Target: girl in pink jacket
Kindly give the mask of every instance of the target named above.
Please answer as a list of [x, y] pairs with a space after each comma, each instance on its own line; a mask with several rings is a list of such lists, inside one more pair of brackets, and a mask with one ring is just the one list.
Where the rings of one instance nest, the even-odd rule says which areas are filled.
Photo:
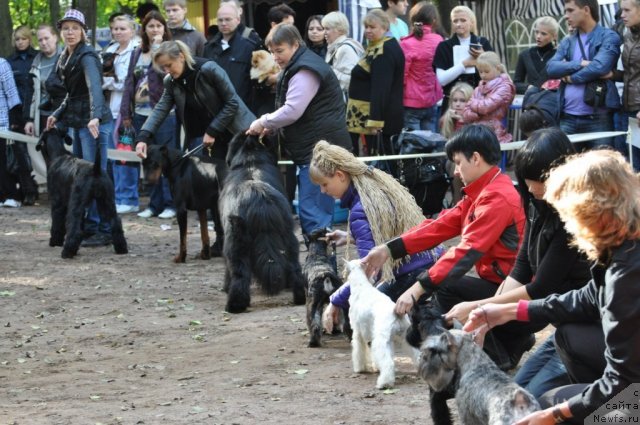
[[512, 135], [508, 133], [503, 124], [515, 95], [515, 86], [506, 71], [497, 54], [493, 52], [485, 52], [478, 57], [476, 66], [482, 80], [464, 109], [463, 118], [466, 124], [475, 123], [484, 124], [494, 129], [500, 143], [512, 142]]
[[438, 13], [436, 8], [433, 4], [417, 3], [410, 12], [410, 21], [412, 25], [412, 33], [401, 40], [400, 44], [405, 57], [403, 102], [404, 108], [404, 127], [416, 130], [430, 130], [436, 133], [438, 120], [437, 103], [444, 96], [432, 65], [436, 49], [443, 38], [434, 31], [435, 27], [438, 23]]

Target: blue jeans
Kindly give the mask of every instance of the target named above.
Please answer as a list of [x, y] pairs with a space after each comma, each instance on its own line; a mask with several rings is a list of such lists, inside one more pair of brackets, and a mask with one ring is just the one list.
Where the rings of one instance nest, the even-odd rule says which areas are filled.
[[[165, 209], [170, 208], [174, 209], [173, 201], [168, 181], [165, 177], [161, 177], [159, 181], [151, 188], [150, 198], [148, 208], [152, 210], [154, 214], [159, 214]], [[154, 135], [153, 143], [159, 145], [165, 145], [170, 148], [177, 148], [175, 136], [176, 118], [174, 114], [170, 114], [160, 126]], [[147, 117], [139, 114], [134, 114], [133, 119], [133, 125], [136, 132], [139, 132]]]
[[554, 388], [570, 384], [570, 380], [565, 367], [560, 358], [556, 350], [554, 343], [554, 336], [552, 333], [526, 361], [518, 371], [515, 376], [515, 382], [529, 391], [534, 397], [539, 398], [546, 392]]
[[[585, 116], [578, 116], [562, 113], [560, 121], [560, 127], [567, 135], [574, 134], [596, 132], [613, 131], [613, 121], [611, 113], [596, 114]], [[602, 138], [602, 139], [585, 142], [576, 145], [576, 150], [581, 151], [602, 146], [608, 146], [613, 147], [614, 142], [613, 138]]]
[[439, 117], [437, 105], [426, 108], [416, 108], [404, 107], [404, 127], [414, 130], [429, 130], [433, 132], [437, 132], [438, 121]]
[[308, 234], [315, 229], [330, 227], [332, 224], [333, 214], [335, 202], [333, 198], [321, 192], [320, 187], [312, 182], [309, 177], [309, 165], [297, 165], [298, 177], [298, 185], [299, 215], [301, 227], [304, 234]]
[[378, 290], [386, 295], [394, 302], [410, 287], [417, 281], [417, 276], [424, 270], [415, 270], [410, 272], [396, 277], [395, 282], [384, 282], [378, 285], [377, 288]]
[[[615, 131], [628, 131], [629, 118], [636, 118], [638, 111], [628, 112], [619, 111], [614, 114], [614, 125]], [[614, 139], [614, 148], [621, 153], [629, 160], [629, 147], [627, 143], [627, 134], [622, 136], [616, 136]], [[632, 157], [634, 169], [636, 172], [640, 171], [640, 149], [634, 146], [632, 148]]]
[[[75, 156], [91, 162], [95, 161], [96, 151], [96, 145], [99, 146], [101, 158], [100, 166], [102, 170], [106, 172], [107, 168], [107, 149], [112, 139], [113, 125], [113, 121], [99, 125], [99, 135], [97, 140], [93, 138], [88, 129], [85, 127], [78, 129], [70, 129], [73, 141], [72, 149]], [[101, 219], [98, 213], [96, 202], [94, 200], [91, 205], [87, 210], [83, 229], [85, 233], [111, 233], [111, 227], [109, 223]]]

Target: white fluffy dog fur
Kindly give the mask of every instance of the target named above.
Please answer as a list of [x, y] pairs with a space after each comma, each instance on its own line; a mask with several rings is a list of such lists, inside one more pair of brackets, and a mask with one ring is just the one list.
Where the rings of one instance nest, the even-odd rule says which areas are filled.
[[396, 315], [394, 311], [395, 304], [390, 298], [373, 287], [362, 268], [359, 260], [353, 260], [347, 263], [348, 279], [351, 289], [349, 300], [350, 305], [349, 314], [351, 326], [353, 330], [352, 345], [352, 358], [353, 368], [356, 373], [367, 372], [372, 372], [377, 368], [380, 373], [375, 386], [379, 389], [393, 387], [395, 381], [394, 346], [402, 346], [417, 366], [420, 355], [418, 350], [408, 345], [405, 339], [406, 330], [410, 327], [411, 323], [408, 315], [400, 316]]

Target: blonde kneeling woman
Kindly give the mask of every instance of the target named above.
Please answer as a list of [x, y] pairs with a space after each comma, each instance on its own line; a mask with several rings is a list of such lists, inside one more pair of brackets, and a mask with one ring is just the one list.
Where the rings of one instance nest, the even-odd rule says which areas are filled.
[[546, 182], [545, 200], [556, 209], [578, 248], [586, 253], [593, 262], [591, 281], [585, 287], [560, 295], [551, 295], [545, 299], [500, 305], [487, 304], [472, 311], [464, 329], [468, 331], [476, 330], [480, 340], [489, 328], [514, 320], [556, 324], [556, 346], [573, 384], [549, 391], [542, 396], [542, 406], [551, 406], [517, 421], [518, 425], [530, 424], [583, 423], [584, 419], [633, 383], [640, 382], [640, 265], [640, 181], [619, 153], [607, 150], [594, 150], [572, 157], [564, 164], [552, 170]]

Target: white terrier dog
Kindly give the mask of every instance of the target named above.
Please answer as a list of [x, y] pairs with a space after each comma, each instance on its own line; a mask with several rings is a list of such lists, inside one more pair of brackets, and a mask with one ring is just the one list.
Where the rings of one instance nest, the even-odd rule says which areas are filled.
[[353, 260], [347, 263], [348, 279], [351, 288], [349, 316], [353, 332], [352, 343], [352, 358], [353, 368], [356, 373], [367, 372], [374, 372], [376, 367], [380, 373], [375, 386], [379, 389], [393, 387], [395, 380], [394, 348], [397, 344], [402, 346], [417, 366], [420, 356], [420, 352], [408, 344], [405, 339], [406, 330], [412, 325], [407, 315], [401, 316], [396, 315], [394, 311], [394, 304], [390, 298], [373, 287], [361, 266], [359, 260]]

